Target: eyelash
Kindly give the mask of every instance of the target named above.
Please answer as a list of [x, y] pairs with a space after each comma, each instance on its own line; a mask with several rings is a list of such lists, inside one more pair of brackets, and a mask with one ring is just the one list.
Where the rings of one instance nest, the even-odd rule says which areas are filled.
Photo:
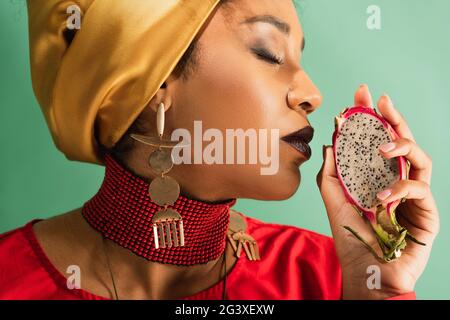
[[271, 53], [265, 49], [261, 48], [253, 48], [252, 50], [257, 56], [257, 57], [267, 61], [272, 64], [276, 64], [281, 65], [284, 63], [282, 59]]

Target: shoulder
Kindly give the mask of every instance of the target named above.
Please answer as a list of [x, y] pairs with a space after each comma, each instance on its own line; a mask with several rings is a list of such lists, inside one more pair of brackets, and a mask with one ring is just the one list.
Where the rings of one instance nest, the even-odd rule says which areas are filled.
[[47, 277], [46, 273], [42, 271], [41, 263], [35, 253], [35, 248], [30, 236], [32, 232], [32, 225], [41, 219], [34, 219], [22, 226], [4, 233], [0, 235], [0, 299], [18, 299], [27, 298], [27, 292], [26, 288], [27, 284], [33, 283], [41, 281], [43, 277]]
[[[11, 244], [15, 242], [10, 239], [16, 240], [14, 239], [20, 238], [23, 234], [24, 225], [20, 227], [16, 228], [5, 232], [1, 234], [0, 235], [0, 248], [2, 249], [6, 246]], [[0, 254], [0, 255], [4, 253], [1, 249]]]
[[265, 222], [241, 213], [247, 222], [247, 231], [257, 242], [262, 260], [258, 263], [249, 262], [252, 266], [251, 274], [261, 279], [271, 279], [276, 282], [281, 292], [291, 292], [288, 294], [280, 294], [279, 298], [298, 299], [340, 299], [342, 286], [341, 267], [335, 250], [333, 238], [314, 231], [304, 229], [296, 226]]
[[42, 219], [34, 219], [22, 226], [6, 232], [0, 235], [0, 256], [1, 266], [4, 267], [4, 263], [14, 257], [17, 257], [26, 252], [30, 245], [28, 238], [28, 233], [31, 229], [33, 224], [41, 220]]
[[243, 214], [248, 226], [248, 231], [252, 236], [264, 241], [276, 241], [280, 244], [289, 244], [290, 250], [299, 251], [310, 250], [317, 253], [330, 251], [332, 255], [334, 252], [334, 242], [332, 237], [310, 230], [291, 225], [287, 225], [275, 223], [266, 222]]
[[[52, 222], [52, 218], [46, 220], [40, 219], [33, 219], [22, 226], [4, 233], [0, 235], [0, 299], [49, 299], [65, 297], [70, 299], [70, 295], [66, 294], [59, 284], [63, 283], [64, 278], [52, 264], [43, 250], [40, 241], [44, 238], [35, 233], [35, 229], [48, 229]], [[57, 237], [54, 235], [47, 237], [50, 241], [55, 240]]]

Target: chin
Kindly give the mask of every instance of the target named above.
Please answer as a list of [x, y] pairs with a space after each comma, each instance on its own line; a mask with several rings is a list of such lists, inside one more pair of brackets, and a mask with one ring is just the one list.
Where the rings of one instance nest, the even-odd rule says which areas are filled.
[[301, 175], [298, 167], [297, 166], [294, 168], [285, 168], [281, 169], [276, 175], [270, 176], [262, 176], [254, 180], [256, 183], [252, 188], [258, 187], [250, 198], [257, 200], [279, 201], [289, 199], [295, 194], [299, 187], [301, 179]]
[[279, 196], [277, 200], [285, 200], [291, 198], [297, 191], [300, 185], [301, 179], [301, 174], [298, 166], [295, 166], [295, 168], [288, 170], [290, 171], [285, 173], [287, 174], [281, 179], [280, 183], [282, 186], [279, 190]]

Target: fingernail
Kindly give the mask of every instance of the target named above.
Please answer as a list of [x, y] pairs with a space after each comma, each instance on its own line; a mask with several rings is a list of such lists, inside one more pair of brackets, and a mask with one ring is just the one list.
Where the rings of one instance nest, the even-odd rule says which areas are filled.
[[390, 196], [392, 192], [390, 192], [392, 191], [388, 189], [383, 191], [382, 191], [377, 194], [377, 197], [382, 200], [383, 200]]
[[391, 143], [384, 144], [380, 146], [380, 150], [384, 152], [388, 152], [394, 149], [395, 149], [395, 143], [389, 142]]
[[360, 88], [365, 87], [367, 87], [367, 84], [363, 83], [364, 84], [360, 84]]
[[383, 96], [386, 97], [387, 101], [389, 102], [387, 103], [392, 103], [392, 101], [390, 97], [387, 93], [384, 93]]

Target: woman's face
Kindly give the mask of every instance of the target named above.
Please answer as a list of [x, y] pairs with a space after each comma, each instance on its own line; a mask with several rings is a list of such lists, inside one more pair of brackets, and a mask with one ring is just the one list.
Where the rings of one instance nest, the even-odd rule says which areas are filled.
[[[166, 113], [165, 133], [170, 134], [174, 129], [184, 128], [190, 131], [193, 163], [195, 149], [193, 145], [200, 138], [194, 134], [194, 121], [201, 121], [202, 133], [211, 128], [217, 129], [222, 133], [224, 162], [226, 158], [227, 129], [250, 129], [257, 133], [266, 131], [267, 141], [258, 138], [258, 142], [268, 147], [267, 152], [251, 148], [249, 139], [245, 144], [246, 164], [227, 163], [208, 165], [202, 158], [202, 164], [181, 164], [174, 167], [168, 174], [176, 179], [186, 195], [207, 201], [221, 200], [234, 197], [273, 200], [287, 199], [296, 191], [300, 182], [299, 165], [307, 160], [305, 156], [280, 138], [309, 125], [307, 115], [312, 112], [320, 105], [322, 98], [319, 91], [300, 66], [304, 37], [295, 8], [291, 0], [234, 0], [231, 4], [220, 8], [212, 15], [199, 34], [197, 66], [187, 81], [170, 77], [162, 90], [163, 94], [170, 97], [171, 104]], [[249, 163], [249, 153], [257, 154], [257, 164]], [[274, 129], [279, 129], [279, 139], [270, 139]], [[271, 164], [261, 162], [264, 155], [271, 158]], [[139, 152], [147, 160], [149, 150]], [[270, 174], [262, 174], [261, 168], [269, 168]], [[202, 150], [212, 143], [203, 140]], [[273, 148], [277, 143], [280, 149]]]

